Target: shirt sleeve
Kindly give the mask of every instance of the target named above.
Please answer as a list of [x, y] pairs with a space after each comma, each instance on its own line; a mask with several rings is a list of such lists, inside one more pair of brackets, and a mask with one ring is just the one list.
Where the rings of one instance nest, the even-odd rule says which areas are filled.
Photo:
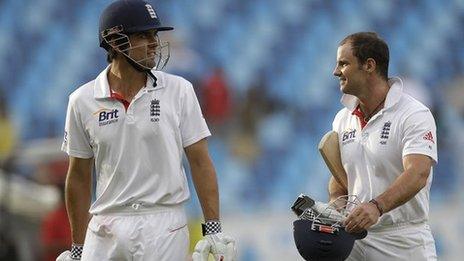
[[86, 132], [79, 113], [76, 107], [75, 99], [74, 101], [71, 97], [68, 104], [65, 126], [64, 137], [61, 149], [69, 155], [74, 157], [81, 158], [93, 158], [93, 151], [90, 145], [89, 138]]
[[402, 153], [402, 157], [412, 154], [422, 154], [428, 156], [433, 159], [437, 164], [438, 160], [437, 151], [437, 146], [436, 127], [435, 122], [433, 116], [429, 110], [420, 110], [422, 111], [415, 112], [405, 119], [403, 130], [402, 145], [403, 143]]
[[181, 104], [182, 108], [181, 113], [180, 130], [181, 128], [182, 143], [184, 148], [195, 143], [200, 140], [211, 135], [211, 134], [206, 123], [206, 121], [202, 114], [200, 106], [192, 85], [189, 82], [186, 86], [186, 90], [182, 99]]

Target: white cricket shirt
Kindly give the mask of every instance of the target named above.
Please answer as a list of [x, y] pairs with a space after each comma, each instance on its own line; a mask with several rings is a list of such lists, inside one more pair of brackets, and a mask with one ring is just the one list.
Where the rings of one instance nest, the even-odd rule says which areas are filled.
[[80, 87], [69, 96], [65, 128], [65, 137], [61, 148], [71, 156], [79, 158], [95, 158], [96, 184], [96, 199], [89, 210], [92, 215], [110, 212], [125, 212], [132, 204], [141, 205], [145, 208], [178, 204], [189, 199], [189, 192], [182, 160], [184, 148], [210, 135], [210, 132], [202, 115], [200, 107], [192, 86], [188, 81], [180, 77], [158, 71], [152, 71], [157, 79], [157, 87], [152, 86], [153, 80], [148, 76], [147, 84], [135, 96], [126, 110], [123, 103], [111, 97], [107, 76], [108, 66], [96, 79]]
[[[411, 154], [421, 154], [429, 156], [437, 163], [437, 146], [435, 121], [429, 109], [418, 101], [402, 91], [403, 84], [400, 78], [393, 78], [389, 80], [390, 89], [386, 98], [384, 108], [374, 115], [362, 130], [359, 118], [353, 113], [360, 102], [355, 96], [344, 94], [341, 100], [346, 107], [338, 112], [333, 122], [333, 130], [339, 132], [339, 142], [342, 162], [348, 177], [348, 194], [357, 195], [361, 202], [366, 202], [384, 192], [398, 177], [403, 171], [402, 157]], [[429, 194], [433, 173], [432, 168], [426, 186], [407, 203], [383, 215], [373, 228], [408, 222], [414, 223], [428, 220], [429, 202]]]

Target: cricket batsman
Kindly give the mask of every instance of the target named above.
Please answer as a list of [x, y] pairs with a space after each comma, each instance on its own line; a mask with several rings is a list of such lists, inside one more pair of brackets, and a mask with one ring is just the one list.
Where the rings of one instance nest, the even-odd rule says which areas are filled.
[[[223, 233], [220, 220], [218, 188], [215, 170], [209, 154], [206, 138], [211, 135], [202, 113], [191, 83], [180, 77], [160, 71], [169, 59], [169, 44], [160, 41], [159, 32], [174, 30], [169, 26], [163, 25], [153, 5], [143, 0], [117, 0], [106, 7], [101, 15], [98, 34], [100, 46], [106, 50], [109, 64], [96, 78], [80, 87], [69, 96], [64, 139], [61, 149], [69, 155], [69, 166], [66, 183], [66, 202], [73, 242], [70, 250], [61, 254], [56, 260], [82, 260], [86, 261], [123, 260], [179, 261], [188, 259], [189, 236], [184, 205], [190, 196], [182, 160], [185, 153], [191, 169], [192, 177], [204, 215], [203, 233], [204, 238], [198, 242], [193, 257], [195, 261], [206, 261], [210, 253], [217, 260], [229, 261], [236, 260], [235, 240]], [[95, 201], [91, 203], [91, 183], [96, 182]], [[91, 180], [94, 171], [96, 180]]]
[[338, 48], [336, 66], [333, 74], [339, 79], [340, 89], [343, 94], [341, 101], [345, 107], [337, 113], [333, 122], [333, 130], [338, 133], [341, 160], [347, 175], [347, 187], [345, 188], [332, 177], [329, 184], [329, 191], [331, 200], [343, 195], [356, 195], [362, 203], [353, 208], [344, 222], [346, 232], [357, 232], [368, 229], [368, 237], [356, 241], [353, 249], [347, 260], [355, 261], [364, 260], [387, 260], [404, 261], [421, 260], [426, 261], [437, 260], [434, 239], [428, 222], [429, 214], [429, 196], [433, 173], [433, 166], [438, 162], [436, 127], [433, 115], [427, 107], [412, 97], [403, 92], [403, 81], [399, 78], [388, 78], [389, 52], [388, 44], [373, 32], [359, 32], [348, 36], [342, 40]]

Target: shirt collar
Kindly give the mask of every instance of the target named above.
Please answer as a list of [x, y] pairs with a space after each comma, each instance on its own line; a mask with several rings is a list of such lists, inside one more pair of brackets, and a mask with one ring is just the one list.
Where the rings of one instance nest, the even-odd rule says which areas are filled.
[[[110, 65], [108, 65], [97, 77], [95, 81], [94, 92], [94, 98], [97, 99], [106, 98], [110, 98], [111, 96], [111, 91], [109, 85], [107, 74], [110, 67]], [[153, 80], [152, 78], [147, 76], [147, 83], [145, 87], [142, 87], [147, 89], [148, 92], [150, 90], [162, 88], [163, 86], [162, 81], [161, 83], [160, 77], [157, 77], [157, 84], [156, 88], [154, 87], [153, 86]]]
[[[384, 110], [391, 107], [398, 103], [403, 92], [403, 81], [398, 77], [391, 77], [393, 78], [389, 78], [388, 83], [390, 87], [390, 90], [388, 91], [384, 106]], [[359, 99], [355, 96], [348, 94], [343, 94], [341, 100], [340, 100], [343, 105], [350, 111], [352, 112], [356, 109], [359, 104]]]
[[111, 97], [111, 94], [108, 81], [107, 74], [108, 71], [110, 67], [110, 65], [108, 65], [97, 77], [95, 81], [94, 92], [94, 98], [98, 99], [101, 98], [107, 98]]

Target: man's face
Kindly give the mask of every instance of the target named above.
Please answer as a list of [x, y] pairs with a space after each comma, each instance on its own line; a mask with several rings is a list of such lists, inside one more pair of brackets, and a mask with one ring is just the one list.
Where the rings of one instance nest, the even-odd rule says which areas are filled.
[[358, 61], [358, 60], [353, 54], [350, 41], [338, 47], [337, 54], [337, 63], [334, 72], [333, 71], [334, 76], [338, 77], [340, 81], [340, 89], [343, 93], [355, 95], [358, 94], [366, 76], [364, 70], [363, 72], [362, 66]]
[[136, 61], [142, 65], [149, 68], [153, 68], [155, 65], [155, 59], [158, 48], [159, 43], [156, 30], [149, 30], [143, 32], [135, 33], [129, 36], [129, 39], [132, 47], [129, 51], [129, 55], [132, 59]]

